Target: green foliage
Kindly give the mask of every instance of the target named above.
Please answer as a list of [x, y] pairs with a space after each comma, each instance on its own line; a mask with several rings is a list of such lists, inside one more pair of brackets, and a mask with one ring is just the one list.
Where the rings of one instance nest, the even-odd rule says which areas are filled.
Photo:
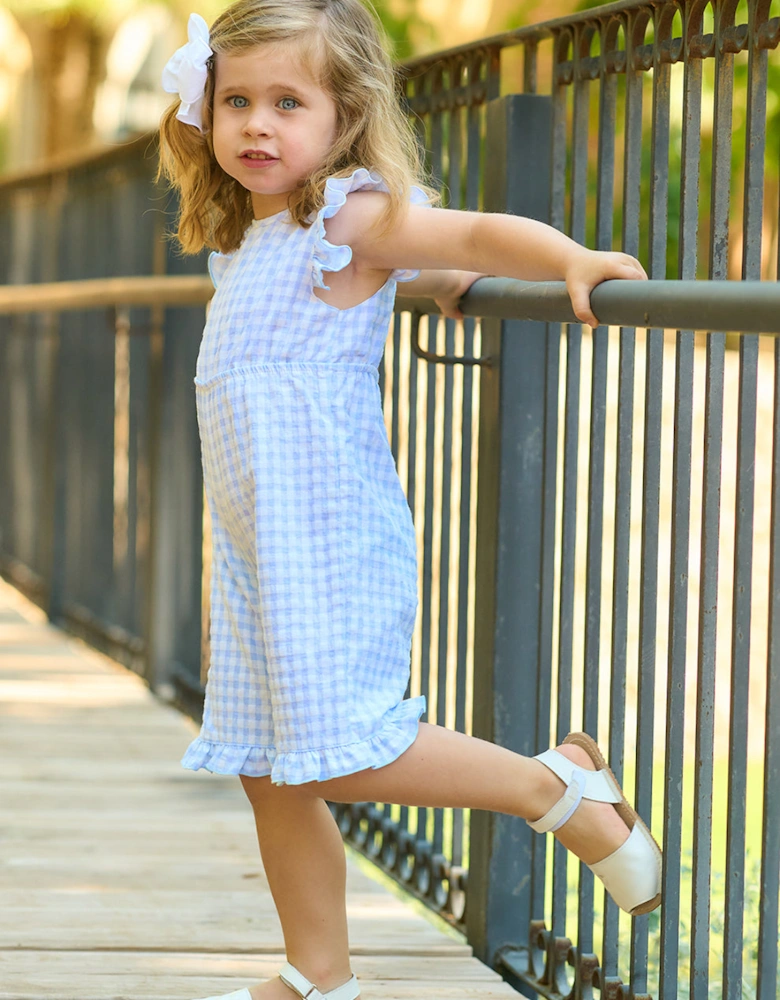
[[4, 4], [12, 13], [28, 17], [33, 17], [50, 14], [58, 14], [65, 15], [72, 12], [81, 14], [97, 21], [125, 16], [141, 5], [137, 0], [89, 0], [3, 0]]
[[574, 8], [574, 12], [584, 11], [603, 6], [605, 5], [604, 0], [579, 0], [579, 1]]
[[435, 31], [432, 25], [421, 17], [418, 13], [416, 0], [404, 0], [402, 14], [397, 14], [390, 10], [385, 3], [376, 3], [375, 8], [384, 27], [393, 44], [395, 60], [401, 62], [414, 55], [418, 44], [421, 39], [431, 42], [435, 40]]
[[529, 24], [535, 19], [530, 16], [531, 12], [538, 7], [536, 0], [519, 0], [512, 12], [505, 20], [500, 30], [503, 31], [511, 31]]
[[[4, 0], [5, 5], [12, 13], [29, 17], [60, 14], [64, 16], [71, 12], [78, 13], [99, 22], [105, 20], [117, 21], [143, 6], [142, 0]], [[413, 55], [416, 47], [423, 40], [429, 43], [435, 42], [435, 31], [432, 25], [418, 14], [416, 0], [402, 0], [395, 3], [392, 11], [386, 2], [377, 2], [375, 8], [393, 44], [395, 59], [401, 61]], [[212, 20], [229, 5], [229, 0], [190, 0], [189, 4], [183, 0], [154, 0], [173, 9], [185, 18], [189, 10], [197, 10], [208, 20]]]

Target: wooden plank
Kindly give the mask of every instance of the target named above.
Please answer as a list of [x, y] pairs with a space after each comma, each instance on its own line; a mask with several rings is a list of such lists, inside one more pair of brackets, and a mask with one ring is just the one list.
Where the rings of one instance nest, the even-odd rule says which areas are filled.
[[[53, 975], [65, 977], [81, 973], [88, 975], [158, 975], [162, 973], [178, 976], [268, 978], [274, 976], [285, 959], [283, 952], [247, 955], [203, 952], [109, 951], [81, 951], [0, 951], [0, 983], [8, 974], [29, 975], [44, 966]], [[429, 982], [452, 978], [468, 982], [490, 982], [501, 981], [497, 973], [471, 960], [471, 950], [464, 945], [445, 953], [438, 951], [404, 955], [395, 952], [382, 954], [356, 954], [353, 963], [355, 975], [388, 980], [418, 979]]]
[[[195, 885], [218, 885], [228, 892], [268, 887], [258, 849], [243, 856], [236, 852], [223, 859], [215, 852], [187, 852], [187, 857], [181, 860], [171, 859], [170, 855], [154, 850], [139, 850], [135, 856], [117, 854], [105, 848], [101, 853], [91, 852], [77, 856], [54, 854], [43, 856], [31, 851], [17, 857], [7, 856], [0, 865], [0, 890], [25, 890], [31, 885], [44, 886], [50, 890], [65, 890], [72, 887], [76, 878], [83, 886], [108, 890], [135, 889], [141, 884], [153, 885], [162, 890], [175, 889], [192, 890]], [[387, 889], [364, 875], [353, 865], [347, 865], [346, 893], [360, 891], [384, 898]]]
[[[151, 693], [142, 680], [114, 662], [47, 624], [41, 612], [0, 580], [0, 754], [4, 760], [0, 796], [0, 1000], [187, 1000], [225, 993], [275, 977], [284, 959], [284, 939], [259, 853], [253, 814], [237, 777], [186, 771], [179, 761], [199, 727]], [[347, 845], [347, 908], [353, 969], [361, 980], [361, 1000], [461, 1000], [517, 997], [500, 976], [475, 959], [466, 939], [393, 885]]]
[[[31, 980], [25, 979], [17, 984], [12, 980], [0, 987], [0, 1000], [126, 1000], [131, 997], [135, 1000], [189, 1000], [217, 996], [240, 989], [247, 984], [243, 979], [215, 979], [163, 977], [124, 977], [106, 976], [76, 977], [70, 984], [42, 972]], [[444, 979], [431, 983], [367, 980], [359, 978], [362, 1000], [517, 1000], [518, 994], [504, 982], [461, 984]]]
[[[42, 972], [30, 979], [26, 978], [17, 983], [12, 979], [0, 986], [0, 1000], [126, 1000], [131, 997], [135, 1000], [190, 1000], [194, 997], [209, 998], [237, 990], [246, 985], [245, 980], [240, 978], [206, 979], [195, 977], [186, 978], [167, 976], [154, 977], [78, 976], [70, 984]], [[508, 984], [501, 982], [464, 984], [444, 978], [437, 982], [422, 984], [418, 981], [378, 980], [368, 981], [359, 977], [362, 1000], [517, 1000], [518, 995]], [[277, 965], [277, 971], [283, 963], [282, 959]]]
[[[85, 886], [56, 891], [34, 890], [3, 890], [0, 895], [0, 948], [52, 948], [56, 949], [113, 948], [119, 939], [128, 947], [149, 950], [157, 948], [176, 950], [189, 947], [204, 950], [284, 951], [284, 940], [272, 898], [259, 884], [258, 891], [228, 892], [215, 885], [206, 885], [195, 875], [192, 887], [186, 890], [95, 891]], [[347, 914], [351, 944], [372, 949], [382, 946], [428, 948], [448, 940], [426, 920], [389, 894], [384, 899], [375, 893], [365, 895], [352, 891], [347, 898]]]

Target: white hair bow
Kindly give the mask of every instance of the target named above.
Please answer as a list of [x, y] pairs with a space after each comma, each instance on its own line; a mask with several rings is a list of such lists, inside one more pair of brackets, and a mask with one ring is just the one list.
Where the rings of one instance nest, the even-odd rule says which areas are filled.
[[198, 13], [191, 13], [188, 23], [188, 43], [178, 49], [165, 66], [162, 75], [162, 86], [166, 92], [179, 94], [181, 104], [176, 116], [178, 120], [196, 127], [202, 132], [202, 110], [207, 73], [207, 61], [213, 52], [209, 45], [209, 30], [206, 21]]

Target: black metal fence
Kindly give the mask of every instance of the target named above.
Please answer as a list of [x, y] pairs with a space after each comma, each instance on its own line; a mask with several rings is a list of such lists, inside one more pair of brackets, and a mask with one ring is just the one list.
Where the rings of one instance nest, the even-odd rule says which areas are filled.
[[[380, 374], [389, 437], [418, 531], [421, 595], [409, 693], [428, 695], [427, 719], [531, 754], [553, 745], [570, 729], [585, 728], [607, 746], [612, 766], [665, 847], [664, 908], [631, 922], [597, 891], [588, 870], [510, 816], [365, 803], [333, 806], [345, 837], [467, 936], [477, 955], [524, 992], [552, 997], [774, 997], [780, 993], [777, 964], [780, 845], [780, 678], [777, 515], [780, 510], [780, 353], [776, 337], [728, 330], [616, 327], [474, 318], [458, 323], [406, 309], [400, 300]], [[749, 282], [777, 279], [777, 106], [768, 101], [780, 26], [768, 3], [658, 4], [616, 3], [417, 61], [406, 68], [406, 95], [448, 206], [535, 216], [600, 249], [619, 248], [641, 258], [654, 282], [645, 287], [648, 313], [664, 298], [664, 278], [743, 278], [744, 329], [755, 330], [758, 307]], [[203, 310], [158, 308], [0, 318], [0, 569], [60, 621], [121, 659], [197, 717], [202, 705], [202, 494], [192, 381]], [[0, 249], [0, 276], [12, 283], [110, 275], [204, 272], [203, 259], [177, 259], [160, 240], [165, 200], [150, 187], [154, 164], [148, 138], [102, 159], [0, 186], [0, 209], [9, 238]], [[699, 316], [711, 315], [702, 283]]]
[[[4, 574], [47, 610], [50, 616], [143, 675], [151, 684], [178, 683], [194, 714], [200, 693], [201, 621], [202, 484], [192, 381], [203, 320], [203, 308], [117, 308], [13, 315], [0, 320], [0, 557]], [[155, 166], [153, 137], [146, 136], [116, 151], [63, 168], [10, 179], [0, 187], [2, 279], [9, 284], [140, 274], [204, 273], [206, 257], [180, 258], [162, 240], [169, 200], [151, 185]]]

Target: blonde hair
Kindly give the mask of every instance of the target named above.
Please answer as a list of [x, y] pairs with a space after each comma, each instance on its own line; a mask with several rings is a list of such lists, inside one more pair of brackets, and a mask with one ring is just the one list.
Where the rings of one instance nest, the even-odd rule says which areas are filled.
[[[320, 82], [333, 99], [337, 110], [336, 139], [324, 162], [287, 197], [292, 219], [306, 229], [310, 214], [323, 207], [326, 178], [349, 176], [358, 166], [377, 171], [389, 188], [388, 204], [378, 223], [382, 232], [389, 231], [407, 202], [412, 182], [423, 188], [433, 204], [439, 200], [438, 192], [427, 183], [420, 149], [411, 123], [399, 101], [394, 69], [386, 45], [386, 37], [376, 14], [359, 0], [236, 0], [211, 25], [209, 43], [215, 55], [242, 52], [262, 43], [298, 40], [306, 45], [303, 54], [319, 64]], [[176, 119], [178, 99], [163, 113], [159, 133], [160, 150], [157, 180], [164, 176], [179, 193], [179, 215], [176, 236], [185, 254], [196, 254], [205, 246], [227, 254], [237, 249], [254, 217], [250, 192], [220, 167], [215, 158], [211, 133], [214, 85], [214, 56], [209, 61], [203, 108], [203, 132]]]

